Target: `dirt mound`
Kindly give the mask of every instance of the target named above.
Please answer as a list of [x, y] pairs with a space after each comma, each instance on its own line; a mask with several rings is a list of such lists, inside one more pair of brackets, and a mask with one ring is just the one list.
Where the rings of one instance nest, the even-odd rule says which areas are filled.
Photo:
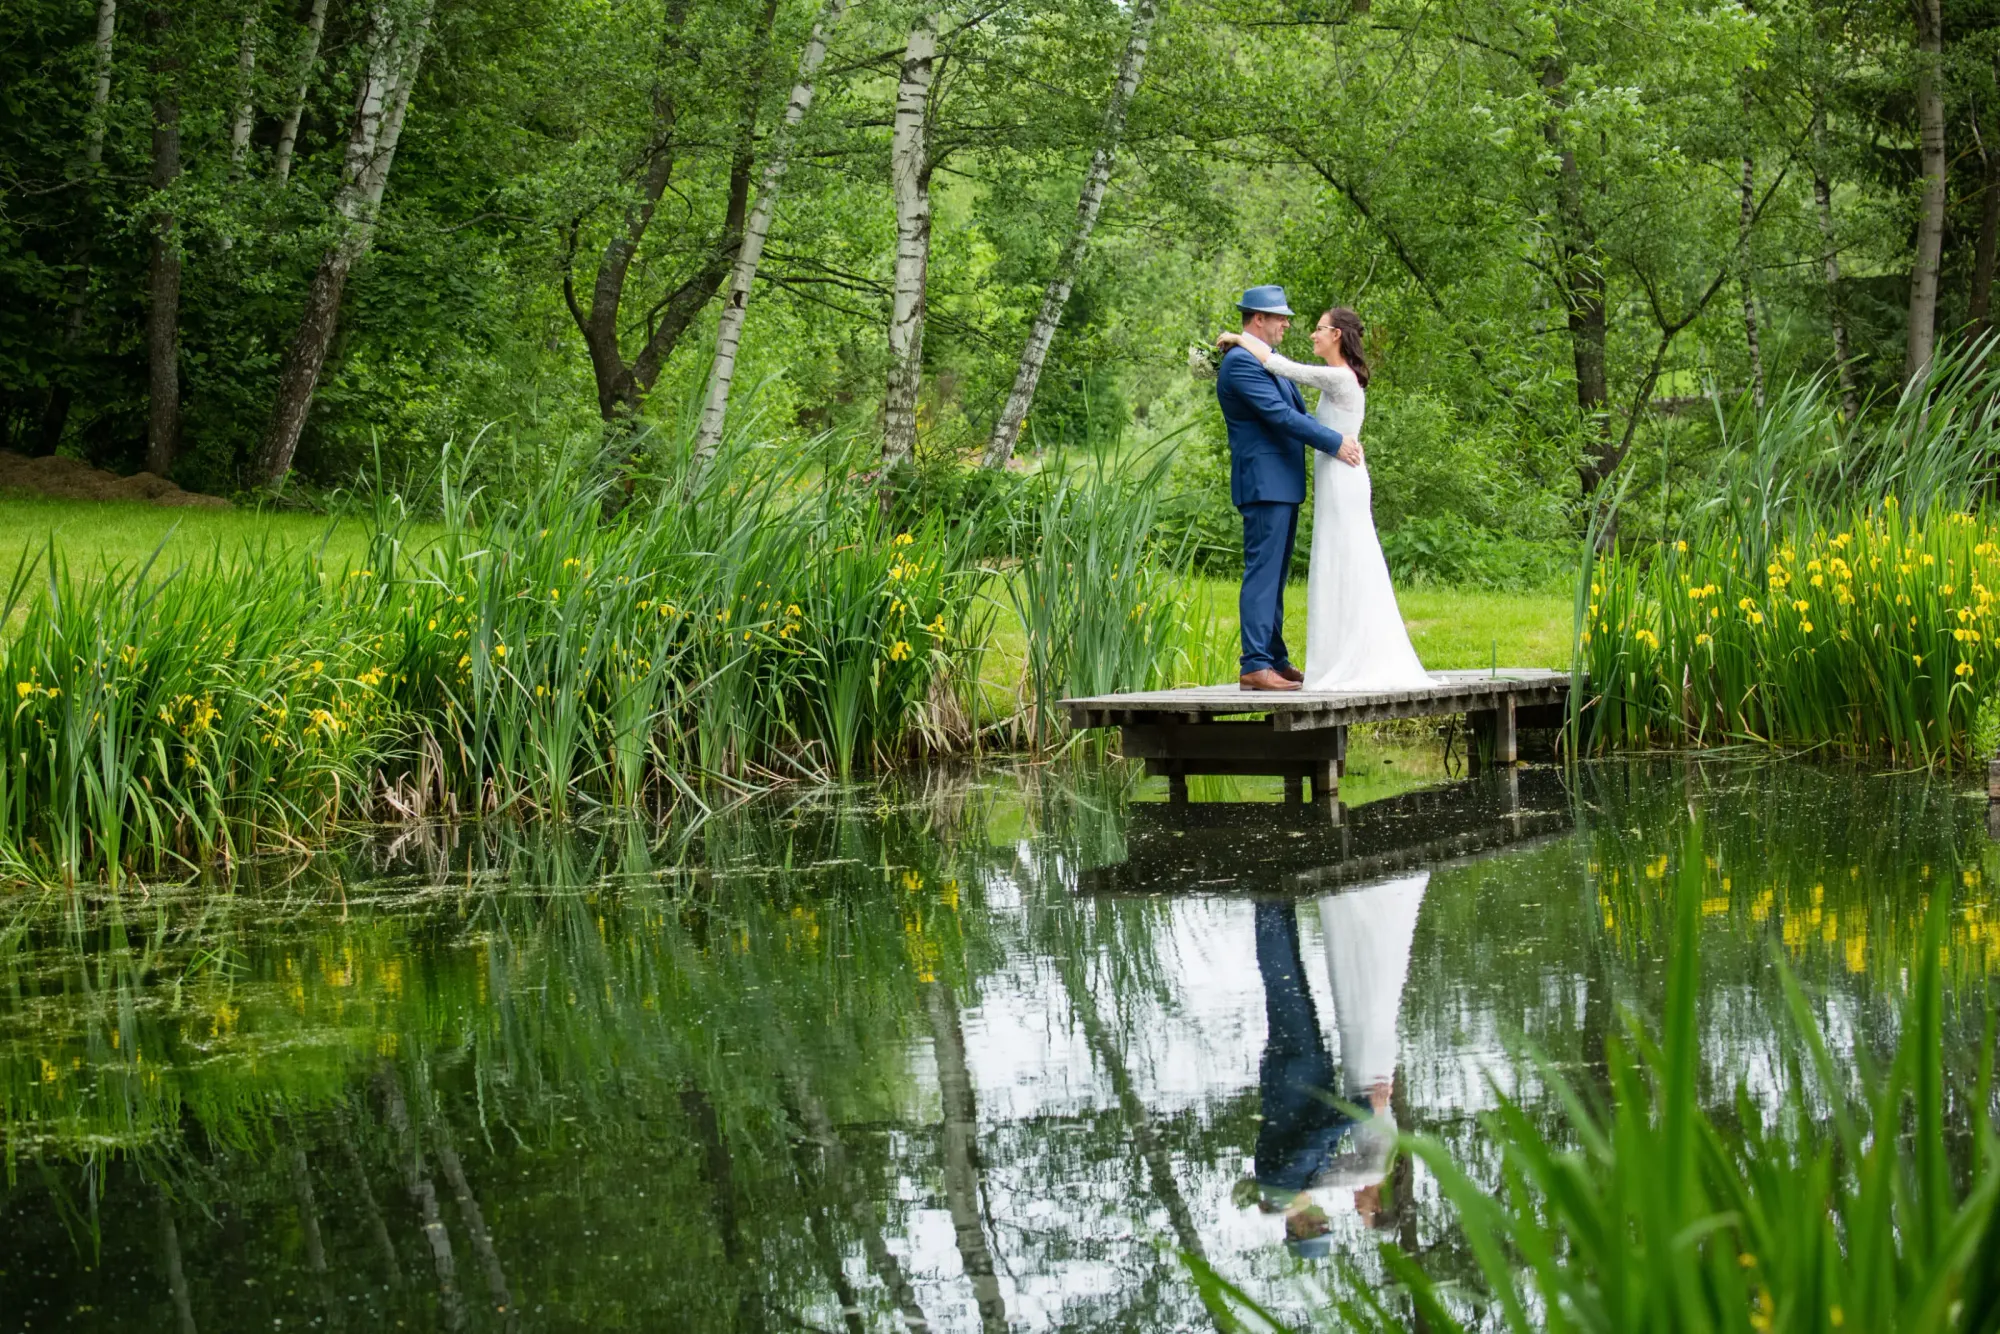
[[173, 483], [146, 471], [125, 478], [71, 458], [56, 456], [32, 457], [0, 450], [0, 491], [14, 491], [64, 499], [140, 501], [162, 506], [229, 508], [229, 502], [219, 497], [185, 491]]

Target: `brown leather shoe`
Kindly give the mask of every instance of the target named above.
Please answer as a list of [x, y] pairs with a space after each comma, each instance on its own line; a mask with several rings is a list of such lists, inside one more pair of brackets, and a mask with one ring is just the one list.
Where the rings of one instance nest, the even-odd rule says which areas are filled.
[[1239, 679], [1240, 689], [1247, 691], [1295, 691], [1300, 689], [1300, 684], [1288, 680], [1275, 669], [1266, 668], [1241, 675]]
[[1289, 664], [1284, 664], [1273, 669], [1285, 680], [1302, 685], [1305, 678], [1301, 670]]

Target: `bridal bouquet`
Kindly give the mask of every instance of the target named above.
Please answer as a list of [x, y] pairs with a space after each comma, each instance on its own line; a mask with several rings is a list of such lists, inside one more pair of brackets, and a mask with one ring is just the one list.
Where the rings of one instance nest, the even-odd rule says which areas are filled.
[[1191, 343], [1187, 348], [1189, 374], [1196, 380], [1206, 381], [1214, 379], [1218, 376], [1222, 350], [1214, 344]]

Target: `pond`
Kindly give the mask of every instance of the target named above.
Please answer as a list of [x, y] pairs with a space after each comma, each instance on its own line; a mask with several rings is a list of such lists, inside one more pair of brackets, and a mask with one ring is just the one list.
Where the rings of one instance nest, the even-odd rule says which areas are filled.
[[[1906, 965], [1930, 895], [1953, 896], [1949, 973], [1955, 994], [1984, 996], [2000, 947], [1985, 807], [1950, 781], [1770, 763], [1619, 762], [1446, 781], [1357, 753], [1353, 804], [1339, 812], [1277, 803], [1275, 785], [1218, 786], [1184, 808], [1121, 764], [940, 770], [874, 787], [763, 798], [699, 822], [525, 830], [495, 822], [381, 837], [300, 861], [242, 867], [232, 892], [157, 891], [116, 904], [15, 900], [0, 951], [0, 1131], [6, 1151], [0, 1329], [990, 1330], [1214, 1328], [1183, 1257], [1192, 1253], [1290, 1318], [1308, 1322], [1330, 1284], [1380, 1280], [1375, 1241], [1392, 1236], [1438, 1272], [1473, 1272], [1430, 1178], [1388, 1151], [1397, 1128], [1438, 1136], [1489, 1177], [1495, 1156], [1476, 1118], [1504, 1092], [1555, 1125], [1545, 1069], [1597, 1088], [1605, 1036], [1659, 1008], [1672, 867], [1702, 858], [1705, 1097], [1777, 1099], [1791, 1067], [1777, 959], [1797, 970], [1838, 1048], [1859, 1063], [1891, 1044]], [[1961, 1012], [1948, 1045], [1956, 1066], [1973, 1061], [1980, 1020]]]

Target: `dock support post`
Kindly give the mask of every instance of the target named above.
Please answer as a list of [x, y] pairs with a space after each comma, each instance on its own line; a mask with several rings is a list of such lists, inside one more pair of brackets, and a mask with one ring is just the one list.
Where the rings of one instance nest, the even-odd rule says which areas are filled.
[[1315, 764], [1311, 772], [1312, 800], [1316, 803], [1324, 804], [1337, 802], [1342, 764], [1340, 760], [1326, 760]]
[[1168, 774], [1169, 794], [1169, 802], [1173, 804], [1186, 805], [1189, 801], [1188, 783], [1187, 776], [1182, 773], [1176, 772]]
[[1302, 804], [1304, 800], [1304, 778], [1296, 773], [1284, 777], [1284, 799], [1287, 804]]
[[1466, 716], [1470, 743], [1468, 748], [1469, 770], [1474, 773], [1483, 772], [1492, 767], [1511, 767], [1518, 762], [1518, 737], [1514, 699], [1510, 696], [1501, 697], [1497, 708], [1469, 711]]

